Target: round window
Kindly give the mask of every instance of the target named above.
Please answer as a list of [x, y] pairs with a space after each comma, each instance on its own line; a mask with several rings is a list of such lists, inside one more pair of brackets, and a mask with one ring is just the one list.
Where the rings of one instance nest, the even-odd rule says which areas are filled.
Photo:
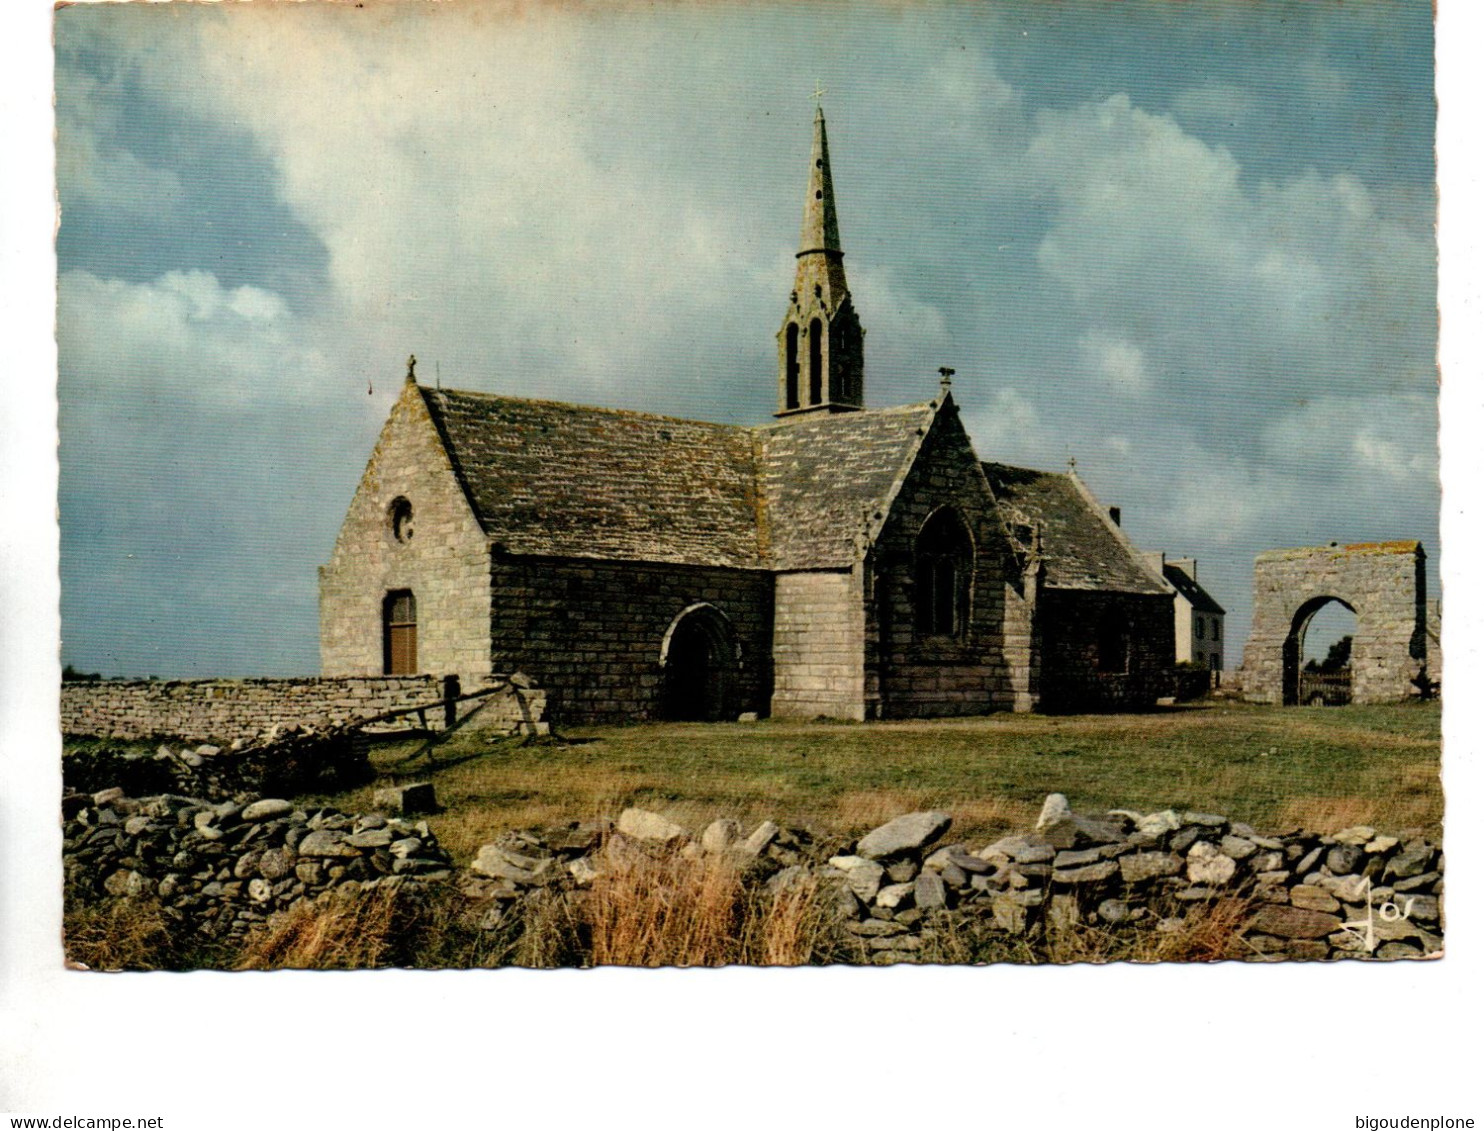
[[413, 509], [411, 503], [404, 497], [398, 497], [391, 505], [389, 513], [391, 531], [397, 542], [404, 543], [409, 542], [413, 535]]

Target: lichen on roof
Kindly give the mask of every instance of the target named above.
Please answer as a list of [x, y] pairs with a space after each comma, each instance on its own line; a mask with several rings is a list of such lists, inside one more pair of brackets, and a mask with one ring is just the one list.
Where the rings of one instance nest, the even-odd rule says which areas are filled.
[[[1046, 584], [1052, 588], [1113, 591], [1140, 594], [1161, 594], [1167, 591], [1113, 531], [1069, 475], [988, 462], [982, 465], [995, 497], [1007, 509], [1012, 508], [1041, 529], [1043, 562], [1046, 570]], [[1030, 551], [1028, 531], [1017, 531], [1012, 523], [1010, 534], [1022, 552]]]
[[512, 553], [764, 569], [849, 567], [858, 555], [863, 514], [881, 508], [905, 472], [933, 413], [932, 404], [819, 416], [756, 428], [699, 422], [629, 411], [449, 390], [419, 388], [484, 533]]

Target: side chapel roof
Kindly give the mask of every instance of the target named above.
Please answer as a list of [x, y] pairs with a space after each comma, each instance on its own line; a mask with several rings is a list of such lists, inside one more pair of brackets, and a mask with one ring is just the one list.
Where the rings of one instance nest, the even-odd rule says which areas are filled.
[[1105, 590], [1141, 594], [1162, 594], [1168, 591], [1142, 564], [1126, 542], [1114, 530], [1106, 514], [1070, 474], [1045, 472], [990, 462], [982, 464], [996, 499], [1006, 511], [1007, 525], [1024, 551], [1029, 532], [1017, 530], [1016, 510], [1030, 522], [1040, 524], [1047, 585], [1054, 588], [1082, 590]]

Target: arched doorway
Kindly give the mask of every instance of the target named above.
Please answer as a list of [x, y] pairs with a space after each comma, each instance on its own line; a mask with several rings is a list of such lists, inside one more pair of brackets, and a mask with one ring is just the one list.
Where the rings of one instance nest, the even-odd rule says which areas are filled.
[[1355, 637], [1356, 615], [1353, 606], [1339, 597], [1319, 596], [1304, 602], [1295, 613], [1283, 649], [1283, 705], [1346, 705], [1352, 700], [1351, 652]]
[[735, 718], [739, 653], [735, 631], [722, 613], [710, 604], [695, 604], [682, 611], [669, 625], [661, 645], [661, 662], [663, 673], [659, 713], [662, 718], [680, 721], [714, 721]]

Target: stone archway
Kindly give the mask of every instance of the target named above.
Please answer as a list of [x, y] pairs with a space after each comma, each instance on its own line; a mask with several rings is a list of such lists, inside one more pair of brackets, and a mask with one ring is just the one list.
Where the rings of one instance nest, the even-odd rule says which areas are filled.
[[665, 719], [679, 721], [717, 721], [736, 718], [739, 649], [736, 633], [728, 619], [711, 604], [699, 603], [684, 609], [669, 625], [662, 641], [660, 658], [663, 674], [658, 715]]
[[1337, 604], [1354, 614], [1355, 610], [1349, 603], [1339, 597], [1319, 596], [1305, 602], [1295, 613], [1283, 650], [1283, 705], [1345, 705], [1353, 700], [1353, 666], [1347, 666], [1342, 671], [1323, 673], [1306, 671], [1304, 665], [1305, 639], [1312, 621], [1324, 608]]
[[1267, 551], [1255, 561], [1253, 621], [1241, 668], [1243, 695], [1251, 701], [1290, 705], [1302, 702], [1300, 671], [1303, 633], [1315, 612], [1335, 600], [1355, 613], [1355, 631], [1351, 654], [1350, 701], [1357, 703], [1399, 701], [1417, 693], [1426, 681], [1426, 592], [1425, 553], [1415, 540]]

